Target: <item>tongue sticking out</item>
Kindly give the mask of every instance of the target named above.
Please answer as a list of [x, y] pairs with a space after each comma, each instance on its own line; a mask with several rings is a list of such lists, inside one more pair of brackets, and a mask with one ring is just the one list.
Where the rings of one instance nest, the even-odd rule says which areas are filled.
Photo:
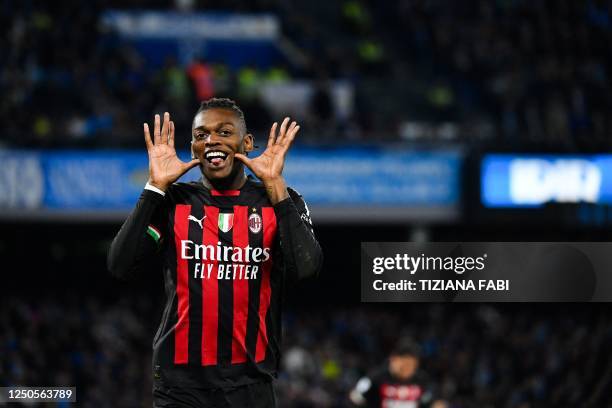
[[225, 160], [219, 157], [214, 157], [216, 158], [211, 159], [211, 163], [214, 165], [219, 165]]

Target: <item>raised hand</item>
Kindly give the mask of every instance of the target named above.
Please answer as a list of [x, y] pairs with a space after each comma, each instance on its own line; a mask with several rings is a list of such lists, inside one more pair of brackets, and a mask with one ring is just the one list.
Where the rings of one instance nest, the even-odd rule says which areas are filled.
[[170, 116], [167, 111], [164, 115], [163, 125], [160, 130], [160, 116], [156, 114], [154, 121], [154, 143], [151, 138], [148, 124], [144, 122], [144, 136], [149, 159], [149, 183], [163, 191], [166, 191], [168, 187], [189, 170], [199, 164], [199, 160], [195, 159], [187, 163], [180, 160], [177, 155], [174, 145], [174, 137], [175, 133], [174, 122], [170, 121]]
[[301, 127], [294, 121], [288, 126], [290, 118], [286, 117], [281, 124], [279, 133], [277, 137], [277, 129], [278, 125], [275, 121], [271, 128], [266, 149], [262, 154], [252, 159], [240, 153], [236, 153], [235, 157], [243, 162], [265, 185], [270, 199], [274, 204], [289, 196], [288, 195], [282, 173], [286, 154], [298, 131]]
[[276, 134], [277, 126], [276, 122], [272, 125], [266, 149], [260, 156], [250, 159], [242, 154], [236, 153], [235, 157], [244, 162], [247, 167], [264, 183], [273, 181], [281, 176], [284, 165], [285, 156], [300, 127], [294, 120], [287, 129], [290, 118], [286, 117], [281, 125], [278, 137]]

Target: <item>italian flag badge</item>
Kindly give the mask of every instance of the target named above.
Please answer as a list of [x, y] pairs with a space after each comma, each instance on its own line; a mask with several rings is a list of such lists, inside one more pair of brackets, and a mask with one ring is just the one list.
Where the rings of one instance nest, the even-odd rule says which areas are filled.
[[232, 227], [233, 226], [234, 214], [224, 213], [220, 214], [219, 215], [218, 222], [218, 226], [220, 230], [224, 232], [228, 232]]
[[161, 234], [158, 229], [151, 225], [150, 224], [147, 228], [147, 234], [152, 237], [158, 245], [161, 238]]

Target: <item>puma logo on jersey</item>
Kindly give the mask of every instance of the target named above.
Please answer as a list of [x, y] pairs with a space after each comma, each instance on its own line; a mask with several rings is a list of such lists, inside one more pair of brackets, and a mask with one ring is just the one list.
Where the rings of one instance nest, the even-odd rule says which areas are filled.
[[203, 228], [202, 222], [206, 217], [206, 215], [203, 216], [202, 219], [198, 219], [192, 215], [189, 215], [188, 218], [189, 221], [193, 221], [197, 223], [200, 227], [202, 230]]

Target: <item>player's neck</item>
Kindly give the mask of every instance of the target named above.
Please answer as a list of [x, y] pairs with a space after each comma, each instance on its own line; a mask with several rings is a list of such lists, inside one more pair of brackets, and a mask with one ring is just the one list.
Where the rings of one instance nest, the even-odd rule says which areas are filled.
[[235, 176], [231, 176], [223, 179], [210, 180], [203, 176], [203, 185], [209, 189], [221, 191], [228, 190], [238, 190], [245, 184], [247, 179], [246, 175], [243, 171], [239, 171]]

